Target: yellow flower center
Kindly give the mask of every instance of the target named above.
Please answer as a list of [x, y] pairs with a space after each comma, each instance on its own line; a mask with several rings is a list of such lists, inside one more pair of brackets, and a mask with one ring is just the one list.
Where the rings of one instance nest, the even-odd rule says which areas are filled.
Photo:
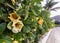
[[18, 15], [17, 15], [13, 13], [12, 16], [12, 18], [17, 19], [18, 19]]
[[16, 28], [20, 29], [22, 26], [23, 25], [19, 22], [18, 21], [15, 25]]

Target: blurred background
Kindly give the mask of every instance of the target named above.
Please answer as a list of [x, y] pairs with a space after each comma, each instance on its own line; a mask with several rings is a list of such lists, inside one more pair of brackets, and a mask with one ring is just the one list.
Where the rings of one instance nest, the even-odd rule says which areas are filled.
[[[51, 14], [50, 17], [54, 17], [55, 16], [60, 15], [60, 9], [56, 9], [56, 11], [50, 11]], [[60, 0], [54, 0], [54, 2], [59, 2], [57, 4], [52, 7], [52, 8], [59, 7], [60, 7]], [[42, 5], [45, 6], [46, 2], [47, 1], [49, 0], [43, 0]]]

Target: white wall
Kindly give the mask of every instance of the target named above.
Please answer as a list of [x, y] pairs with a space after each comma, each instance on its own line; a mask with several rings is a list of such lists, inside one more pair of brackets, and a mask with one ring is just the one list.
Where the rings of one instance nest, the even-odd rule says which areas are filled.
[[[56, 9], [58, 10], [56, 12], [52, 11], [51, 12], [51, 17], [53, 17], [57, 15], [60, 15], [60, 9]], [[52, 7], [60, 7], [60, 1], [60, 0], [54, 0], [55, 2], [59, 2], [59, 3]]]

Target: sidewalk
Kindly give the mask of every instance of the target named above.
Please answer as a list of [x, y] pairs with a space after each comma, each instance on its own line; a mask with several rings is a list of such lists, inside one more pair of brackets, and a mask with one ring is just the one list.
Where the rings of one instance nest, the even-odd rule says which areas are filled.
[[50, 29], [50, 31], [46, 33], [43, 37], [43, 38], [40, 39], [39, 43], [46, 43], [47, 40], [50, 34], [53, 29]]
[[60, 27], [56, 27], [50, 34], [50, 35], [47, 41], [45, 42], [48, 43], [60, 43]]

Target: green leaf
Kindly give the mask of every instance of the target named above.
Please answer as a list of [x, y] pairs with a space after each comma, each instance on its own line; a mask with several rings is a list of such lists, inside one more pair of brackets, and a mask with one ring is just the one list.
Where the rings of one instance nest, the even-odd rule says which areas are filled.
[[[14, 34], [14, 38], [19, 41], [20, 41], [24, 40], [23, 33], [16, 33], [18, 34]], [[26, 37], [26, 36], [25, 35], [25, 37]]]
[[23, 8], [22, 11], [20, 8], [17, 12], [17, 14], [21, 16], [24, 12]]
[[1, 23], [0, 26], [0, 34], [2, 34], [6, 27], [6, 23]]
[[28, 18], [29, 14], [30, 13], [26, 12], [24, 20], [26, 20]]
[[43, 0], [35, 0], [35, 2], [39, 3]]
[[37, 14], [33, 8], [32, 10], [33, 14], [37, 16]]
[[30, 32], [31, 30], [32, 29], [28, 26], [24, 26], [23, 28], [23, 32], [26, 33]]
[[12, 40], [7, 36], [1, 36], [4, 38], [0, 39], [0, 43], [4, 43], [2, 42], [8, 43], [12, 43]]
[[[24, 20], [26, 20], [29, 17], [29, 12], [28, 12], [28, 9], [25, 11], [25, 17]], [[28, 8], [28, 7], [27, 7]]]
[[2, 18], [5, 22], [9, 22], [10, 21], [8, 17], [8, 14], [4, 13], [2, 17]]
[[3, 3], [4, 1], [5, 0], [0, 0], [0, 3]]
[[44, 28], [47, 33], [48, 31], [48, 26], [46, 20], [43, 25], [43, 29]]
[[27, 37], [31, 40], [34, 40], [35, 36], [32, 32], [28, 32], [30, 33], [27, 33]]
[[24, 20], [24, 24], [29, 25], [31, 25], [32, 22], [30, 18], [26, 20]]
[[9, 22], [7, 26], [7, 27], [10, 31], [12, 28], [12, 22]]
[[1, 8], [0, 9], [0, 17], [2, 17], [2, 13], [3, 15]]

